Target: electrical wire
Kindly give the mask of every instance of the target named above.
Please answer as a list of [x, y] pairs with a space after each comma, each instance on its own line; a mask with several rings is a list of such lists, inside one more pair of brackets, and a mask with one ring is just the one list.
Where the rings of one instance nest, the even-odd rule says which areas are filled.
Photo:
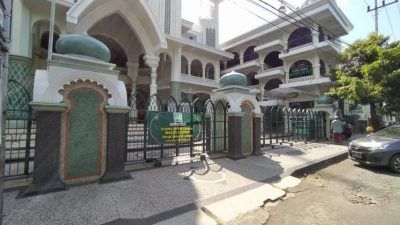
[[388, 19], [391, 30], [395, 39], [396, 40], [397, 40], [393, 27], [391, 22], [386, 6], [385, 8], [384, 6], [387, 17], [387, 19]]
[[[280, 10], [276, 8], [270, 4], [262, 0], [258, 0], [261, 2], [277, 11], [278, 13], [275, 12], [260, 4], [254, 0], [247, 0], [254, 3], [268, 11], [274, 14], [292, 24], [300, 28], [302, 27], [298, 24], [296, 23], [294, 23], [297, 22], [303, 25], [311, 30], [313, 30], [318, 33], [317, 35], [321, 34], [320, 30], [317, 29], [312, 26], [309, 25], [304, 23], [301, 21], [297, 20], [293, 17], [287, 14], [282, 12], [285, 16], [283, 16], [279, 15]], [[335, 38], [331, 38], [341, 43], [345, 43], [346, 45], [350, 45], [349, 44], [342, 41], [342, 40]], [[293, 19], [296, 22], [289, 21], [286, 17]]]
[[400, 14], [400, 3], [399, 1], [397, 5], [399, 12]]
[[[300, 28], [302, 28], [303, 27], [299, 25], [295, 23], [294, 23], [287, 19], [283, 17], [269, 9], [262, 5], [261, 5], [253, 0], [248, 0], [248, 2], [250, 2], [265, 9], [270, 12], [279, 17], [282, 18], [290, 23], [295, 25]], [[311, 42], [311, 46], [313, 46], [316, 50], [329, 55], [332, 57], [337, 58], [337, 55], [334, 55], [328, 52], [321, 49], [314, 45], [315, 44]], [[325, 40], [331, 42], [332, 44], [336, 44], [329, 40]], [[285, 33], [289, 34], [288, 32]], [[319, 35], [319, 34], [320, 33], [316, 34]], [[269, 22], [268, 20], [267, 22]]]
[[267, 22], [277, 28], [281, 31], [287, 34], [289, 34], [289, 32], [285, 30], [281, 27], [280, 27], [276, 24], [270, 21], [265, 18], [258, 15], [250, 10], [249, 10], [246, 8], [240, 5], [235, 1], [234, 0], [230, 0], [230, 2], [231, 2], [242, 9], [243, 9], [248, 12], [257, 17]]

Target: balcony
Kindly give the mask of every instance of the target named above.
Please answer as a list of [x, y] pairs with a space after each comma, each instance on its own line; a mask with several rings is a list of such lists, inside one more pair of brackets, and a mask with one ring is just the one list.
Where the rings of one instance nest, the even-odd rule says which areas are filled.
[[256, 69], [260, 67], [260, 64], [258, 59], [254, 59], [256, 60], [249, 61], [241, 64], [236, 65], [232, 67], [222, 71], [222, 74], [225, 74], [233, 71], [237, 71], [239, 72], [248, 69], [248, 70], [252, 70]]
[[181, 78], [180, 82], [189, 84], [196, 85], [204, 86], [214, 88], [219, 88], [219, 85], [217, 81], [215, 80], [199, 77], [193, 76], [186, 74], [181, 74]]
[[333, 85], [334, 83], [331, 79], [330, 77], [321, 77], [315, 78], [315, 76], [313, 75], [308, 75], [310, 76], [305, 76], [296, 78], [288, 79], [287, 83], [283, 84], [280, 85], [281, 88], [288, 88], [305, 86], [318, 85]]
[[254, 49], [255, 52], [263, 52], [274, 51], [278, 50], [279, 51], [283, 49], [284, 47], [284, 42], [281, 40], [276, 40], [262, 45], [255, 48]]
[[255, 76], [256, 79], [267, 78], [274, 78], [282, 76], [286, 75], [285, 74], [283, 66], [280, 67], [270, 68], [263, 71]]
[[289, 49], [286, 51], [280, 54], [279, 57], [281, 59], [288, 59], [292, 58], [299, 57], [299, 55], [305, 55], [310, 54], [310, 55], [316, 52], [325, 52], [331, 54], [338, 54], [341, 52], [341, 48], [339, 44], [330, 40], [324, 40], [324, 41], [316, 43], [317, 44], [309, 43], [293, 48]]

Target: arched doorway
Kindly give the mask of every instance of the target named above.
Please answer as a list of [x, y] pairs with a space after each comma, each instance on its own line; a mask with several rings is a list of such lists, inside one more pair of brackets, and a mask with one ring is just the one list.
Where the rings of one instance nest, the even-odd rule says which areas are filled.
[[232, 67], [240, 64], [240, 57], [238, 53], [236, 52], [232, 52], [233, 55], [234, 53], [234, 58], [230, 60], [227, 61], [227, 68], [231, 68]]
[[259, 80], [254, 77], [257, 75], [257, 72], [251, 72], [246, 75], [247, 81], [247, 85], [250, 86], [258, 85], [259, 84]]
[[191, 63], [191, 75], [194, 76], [198, 77], [202, 77], [202, 64], [200, 60], [196, 59], [194, 59]]
[[311, 31], [309, 28], [305, 27], [301, 27], [299, 28], [298, 28], [290, 34], [289, 38], [288, 39], [288, 47], [289, 49], [301, 46], [312, 42], [312, 38]]
[[274, 52], [270, 52], [264, 59], [264, 65], [265, 63], [264, 69], [267, 69], [279, 67], [283, 66], [283, 62], [279, 57], [280, 52], [276, 51], [272, 51]]
[[278, 86], [283, 83], [282, 82], [280, 79], [276, 78], [274, 79], [272, 79], [268, 81], [265, 85], [264, 89], [266, 90], [264, 91], [269, 91], [280, 87]]
[[247, 48], [244, 53], [243, 58], [243, 62], [248, 62], [254, 60], [258, 58], [258, 54], [254, 51], [254, 48], [257, 46], [251, 46]]

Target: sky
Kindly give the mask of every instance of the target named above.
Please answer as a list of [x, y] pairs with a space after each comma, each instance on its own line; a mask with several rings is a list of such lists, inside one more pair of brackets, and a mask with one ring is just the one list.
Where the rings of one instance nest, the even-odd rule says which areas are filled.
[[[219, 20], [220, 24], [220, 43], [225, 42], [237, 36], [262, 25], [269, 22], [264, 20], [272, 20], [277, 17], [269, 12], [245, 0], [224, 0], [220, 5], [220, 16]], [[358, 39], [367, 37], [369, 33], [373, 32], [375, 28], [374, 21], [374, 13], [367, 13], [367, 4], [374, 8], [374, 0], [336, 0], [339, 6], [355, 27], [350, 33], [342, 38], [346, 43], [351, 43]], [[383, 8], [378, 11], [379, 33], [389, 36], [391, 41], [400, 40], [400, 29], [396, 29], [400, 23], [400, 1], [396, 3]], [[207, 17], [209, 9], [209, 0], [182, 0], [183, 7], [182, 14], [183, 18], [193, 22], [197, 23], [199, 16]], [[290, 4], [297, 7], [302, 5], [303, 0], [285, 0]], [[277, 8], [281, 5], [278, 0], [263, 0]], [[378, 6], [382, 4], [382, 0], [378, 0]], [[393, 27], [393, 32], [390, 26], [389, 19]], [[394, 0], [386, 0], [387, 4]], [[247, 12], [251, 10], [254, 14]]]

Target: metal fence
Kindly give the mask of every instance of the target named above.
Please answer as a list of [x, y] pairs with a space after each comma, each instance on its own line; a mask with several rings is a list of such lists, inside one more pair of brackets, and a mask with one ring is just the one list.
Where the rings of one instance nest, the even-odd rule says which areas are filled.
[[25, 86], [14, 80], [8, 80], [8, 109], [5, 113], [5, 125], [3, 134], [5, 159], [4, 176], [8, 178], [11, 177], [26, 176], [33, 172], [33, 161], [35, 145], [36, 124], [35, 121], [34, 114], [29, 104], [31, 97], [30, 93]]
[[315, 111], [308, 109], [298, 109], [276, 106], [269, 107], [262, 107], [263, 116], [261, 122], [261, 146], [273, 146], [277, 144], [290, 143], [301, 141], [306, 142], [313, 139], [319, 141], [327, 138], [326, 128], [327, 121], [326, 116], [326, 112], [320, 111]]
[[25, 175], [29, 175], [33, 170], [33, 161], [35, 145], [36, 124], [33, 115], [32, 110], [8, 110], [6, 113], [5, 128], [3, 136], [4, 140], [5, 154], [5, 177], [11, 177]]
[[[227, 117], [226, 113], [229, 105], [219, 102], [215, 105], [209, 100], [204, 101], [197, 99], [192, 102], [187, 99], [177, 102], [173, 96], [162, 99], [157, 95], [154, 95], [149, 98], [145, 98], [139, 91], [130, 96], [129, 105], [131, 109], [128, 117], [126, 162], [139, 162], [186, 155], [192, 156], [203, 153], [214, 153], [227, 151]], [[190, 134], [186, 140], [181, 140], [165, 141], [154, 138], [156, 130], [152, 130], [154, 126], [163, 123], [162, 118], [175, 116], [175, 114], [179, 115], [184, 118], [183, 125], [178, 124], [178, 126], [183, 126]]]

